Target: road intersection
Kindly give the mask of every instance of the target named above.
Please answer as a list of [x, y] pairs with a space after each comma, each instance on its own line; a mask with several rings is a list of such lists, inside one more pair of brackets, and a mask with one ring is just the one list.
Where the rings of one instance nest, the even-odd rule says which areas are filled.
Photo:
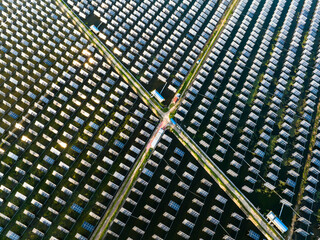
[[[144, 164], [152, 152], [152, 146], [156, 143], [151, 144], [161, 129], [170, 129], [182, 143], [217, 183], [229, 196], [235, 203], [247, 216], [252, 222], [264, 235], [268, 239], [273, 240], [284, 239], [281, 235], [266, 219], [246, 197], [222, 171], [214, 162], [192, 139], [178, 124], [173, 124], [170, 117], [175, 111], [183, 98], [186, 91], [183, 91], [180, 100], [175, 103], [170, 105], [170, 109], [165, 112], [161, 106], [132, 74], [100, 40], [69, 8], [63, 0], [57, 0], [60, 4], [64, 12], [71, 17], [76, 25], [84, 32], [89, 40], [98, 48], [100, 52], [114, 68], [133, 89], [160, 120], [160, 122], [151, 137], [139, 160], [137, 160], [127, 177], [126, 180], [119, 189], [104, 217], [103, 217], [95, 231], [92, 235], [91, 239], [104, 239], [111, 222], [116, 216], [117, 212], [124, 202], [134, 181], [138, 176]], [[186, 88], [186, 90], [196, 76], [204, 61], [207, 54], [212, 48], [217, 37], [215, 36], [212, 40], [207, 43], [209, 47], [193, 73]], [[227, 21], [228, 17], [236, 5], [237, 0], [235, 0], [225, 15], [220, 26], [220, 32]]]

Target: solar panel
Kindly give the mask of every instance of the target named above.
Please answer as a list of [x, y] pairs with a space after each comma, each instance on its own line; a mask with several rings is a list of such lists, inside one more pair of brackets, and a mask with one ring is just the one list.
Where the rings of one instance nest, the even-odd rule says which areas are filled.
[[18, 117], [18, 115], [11, 111], [9, 112], [9, 116], [10, 116], [15, 119], [19, 118]]
[[143, 171], [143, 173], [150, 177], [154, 176], [153, 175], [153, 172], [146, 168], [144, 168]]
[[93, 231], [95, 227], [91, 224], [85, 221], [82, 225], [83, 228], [90, 232], [94, 232]]
[[171, 200], [168, 205], [168, 206], [177, 211], [179, 210], [180, 206], [180, 205], [175, 202]]
[[185, 152], [180, 149], [176, 147], [174, 151], [174, 153], [175, 153], [181, 157], [183, 157], [185, 153], [183, 153]]
[[44, 160], [48, 163], [52, 165], [54, 163], [54, 159], [53, 159], [50, 157], [46, 155], [44, 158]]
[[6, 235], [9, 239], [14, 240], [19, 240], [20, 236], [15, 233], [11, 231], [9, 231]]
[[97, 123], [90, 122], [89, 125], [91, 127], [95, 129], [96, 130], [98, 130], [99, 129], [99, 125], [95, 124]]
[[70, 148], [72, 149], [78, 153], [81, 153], [81, 149], [77, 147], [74, 145]]
[[47, 65], [52, 66], [54, 64], [52, 62], [47, 59], [44, 60], [44, 61]]
[[118, 140], [115, 140], [114, 142], [114, 146], [115, 145], [122, 149], [124, 146], [124, 144]]
[[260, 235], [251, 230], [250, 230], [248, 235], [250, 235], [248, 236], [255, 240], [259, 240], [260, 239]]
[[71, 209], [72, 209], [78, 213], [81, 214], [83, 210], [83, 208], [78, 205], [74, 203], [73, 204], [71, 207]]

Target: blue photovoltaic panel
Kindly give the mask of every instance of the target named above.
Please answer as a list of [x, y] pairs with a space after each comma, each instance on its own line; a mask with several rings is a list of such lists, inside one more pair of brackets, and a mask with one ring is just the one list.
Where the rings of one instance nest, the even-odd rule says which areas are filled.
[[82, 118], [76, 117], [75, 120], [76, 122], [82, 125], [83, 125], [84, 121], [85, 120], [80, 119]]
[[115, 145], [122, 149], [124, 146], [125, 145], [121, 142], [117, 140], [114, 141], [114, 145]]
[[81, 153], [81, 149], [73, 145], [71, 148], [78, 153]]
[[20, 236], [15, 233], [11, 231], [10, 230], [6, 236], [10, 239], [13, 240], [19, 240], [20, 238]]
[[143, 171], [143, 173], [150, 177], [154, 176], [153, 175], [153, 172], [146, 168], [144, 168]]
[[44, 61], [47, 65], [52, 66], [54, 64], [52, 62], [47, 59], [44, 60]]
[[250, 237], [255, 240], [259, 240], [260, 239], [260, 235], [251, 230], [249, 232], [249, 237]]
[[37, 96], [33, 93], [29, 91], [27, 95], [33, 99], [37, 98], [35, 97]]
[[27, 46], [29, 46], [29, 42], [24, 39], [20, 42], [24, 45]]
[[177, 211], [179, 210], [180, 206], [180, 205], [175, 202], [171, 200], [168, 205], [168, 206]]
[[82, 225], [83, 228], [90, 232], [93, 232], [94, 228], [95, 227], [91, 224], [85, 221]]
[[18, 117], [18, 115], [11, 111], [9, 112], [9, 116], [10, 116], [15, 119], [19, 118]]
[[191, 222], [186, 222], [186, 224], [185, 225], [191, 229], [193, 229], [194, 226], [193, 225]]
[[95, 124], [97, 123], [90, 122], [89, 125], [91, 127], [95, 129], [96, 130], [98, 130], [99, 129], [99, 125]]
[[103, 150], [103, 146], [102, 146], [99, 144], [95, 142], [92, 146], [93, 147], [98, 150], [101, 151]]
[[207, 40], [209, 39], [210, 35], [208, 33], [204, 32], [203, 34], [202, 32], [202, 36]]
[[250, 12], [249, 11], [248, 15], [251, 19], [254, 15], [254, 13]]
[[172, 83], [173, 85], [179, 87], [180, 87], [181, 84], [178, 80], [174, 79], [173, 78]]
[[304, 112], [303, 118], [309, 122], [311, 122], [312, 118], [309, 114], [305, 113]]
[[[1, 50], [5, 53], [9, 52], [8, 51], [4, 46], [0, 46], [0, 50]], [[0, 8], [0, 10], [1, 10], [1, 9]]]
[[44, 158], [44, 160], [48, 163], [52, 165], [54, 163], [54, 159], [53, 159], [50, 157], [46, 155]]
[[186, 35], [188, 39], [192, 41], [194, 37], [190, 34], [188, 32], [187, 35]]
[[55, 42], [60, 43], [61, 40], [59, 40], [61, 39], [56, 36], [53, 37], [53, 38]]
[[183, 157], [185, 153], [183, 153], [185, 152], [180, 149], [176, 147], [174, 151], [174, 153], [180, 156], [181, 157]]
[[48, 103], [49, 102], [48, 98], [47, 98], [43, 96], [41, 96], [40, 99], [42, 101], [45, 103]]
[[83, 209], [83, 208], [78, 205], [74, 203], [73, 204], [71, 207], [71, 209], [72, 209], [76, 212], [80, 214], [82, 213]]

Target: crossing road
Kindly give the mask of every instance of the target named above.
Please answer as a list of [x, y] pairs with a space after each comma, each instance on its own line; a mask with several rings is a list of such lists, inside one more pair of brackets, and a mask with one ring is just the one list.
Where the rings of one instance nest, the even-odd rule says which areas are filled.
[[[252, 222], [264, 235], [267, 239], [274, 240], [279, 240], [284, 239], [278, 231], [276, 231], [274, 227], [270, 225], [264, 217], [246, 197], [206, 154], [178, 124], [172, 125], [168, 114], [175, 110], [180, 102], [180, 100], [166, 112], [164, 112], [159, 104], [153, 100], [150, 94], [132, 74], [102, 42], [89, 29], [67, 6], [63, 0], [56, 0], [60, 3], [62, 10], [66, 12], [86, 35], [93, 44], [98, 48], [100, 52], [123, 78], [127, 81], [134, 90], [160, 119], [160, 123], [154, 132], [148, 143], [143, 156], [137, 161], [126, 179], [126, 183], [122, 185], [111, 204], [111, 208], [107, 212], [101, 221], [91, 239], [104, 239], [109, 224], [116, 215], [131, 187], [134, 179], [138, 175], [146, 156], [151, 148], [151, 143], [161, 128], [167, 128], [171, 126], [171, 129], [176, 136], [218, 184], [230, 197], [236, 204], [248, 217]], [[205, 62], [203, 60], [198, 64], [197, 69]], [[211, 40], [209, 49], [213, 48], [213, 43]], [[228, 21], [224, 20], [221, 28]], [[237, 0], [235, 0], [233, 4], [234, 5]], [[190, 82], [194, 81], [192, 78]]]

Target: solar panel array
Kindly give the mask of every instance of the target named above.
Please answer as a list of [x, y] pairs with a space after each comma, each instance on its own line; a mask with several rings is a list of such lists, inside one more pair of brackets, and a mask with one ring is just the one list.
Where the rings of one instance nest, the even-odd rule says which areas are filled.
[[[177, 120], [196, 141], [229, 177], [265, 215], [271, 209], [278, 215], [282, 213], [281, 217], [287, 226], [291, 225], [293, 211], [290, 207], [295, 207], [305, 165], [312, 148], [309, 144], [312, 138], [312, 132], [318, 125], [317, 111], [319, 79], [318, 59], [319, 43], [319, 2], [310, 0], [302, 1], [253, 1], [241, 0], [225, 27], [178, 109], [176, 116]], [[316, 231], [315, 226], [311, 228], [310, 215], [299, 219], [304, 222], [303, 228], [293, 234], [295, 238], [299, 238], [300, 233]]]
[[0, 167], [0, 213], [1, 239], [7, 237], [11, 239], [41, 239], [45, 237], [52, 239], [73, 239], [77, 238], [88, 239], [99, 222], [135, 162], [139, 157], [159, 121], [125, 81], [115, 71], [69, 19], [64, 16], [55, 1], [21, 0], [15, 1], [5, 0], [1, 2], [0, 19], [0, 119], [0, 136], [1, 140], [0, 153], [1, 162]]
[[215, 182], [174, 136], [171, 132], [166, 131], [142, 170], [130, 191], [124, 203], [120, 208], [116, 217], [109, 228], [105, 239], [225, 239], [246, 239], [254, 233], [258, 236], [263, 236], [244, 215], [241, 211], [225, 193], [219, 188]]

